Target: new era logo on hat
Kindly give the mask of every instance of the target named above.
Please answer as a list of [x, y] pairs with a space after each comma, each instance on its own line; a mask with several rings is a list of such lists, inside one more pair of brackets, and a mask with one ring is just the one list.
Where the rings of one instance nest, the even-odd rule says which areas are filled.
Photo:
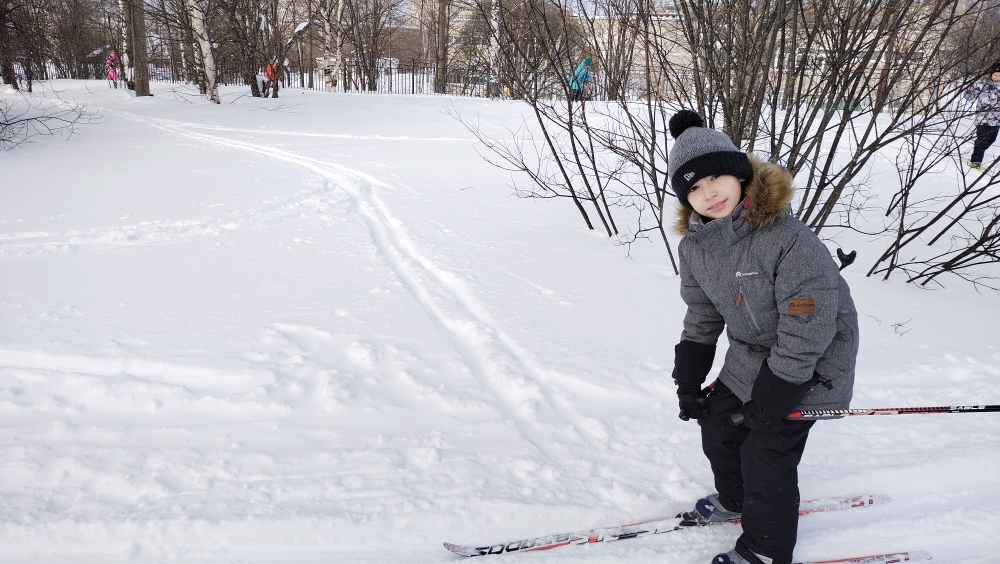
[[695, 174], [695, 172], [691, 171], [693, 172], [688, 172], [688, 173], [684, 175], [685, 180], [690, 181], [691, 179]]

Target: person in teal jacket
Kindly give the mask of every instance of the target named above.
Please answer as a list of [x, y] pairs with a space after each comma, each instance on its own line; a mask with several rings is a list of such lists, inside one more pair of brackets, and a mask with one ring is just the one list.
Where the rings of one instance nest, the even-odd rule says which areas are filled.
[[580, 101], [582, 97], [582, 92], [587, 82], [594, 78], [590, 71], [592, 64], [592, 57], [588, 55], [579, 63], [570, 80], [570, 85], [572, 92], [572, 97], [573, 101]]

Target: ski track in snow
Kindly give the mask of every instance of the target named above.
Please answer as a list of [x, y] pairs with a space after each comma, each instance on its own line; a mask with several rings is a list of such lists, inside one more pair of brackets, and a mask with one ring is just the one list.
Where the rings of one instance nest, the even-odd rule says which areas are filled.
[[131, 225], [113, 226], [69, 231], [62, 233], [30, 232], [0, 234], [0, 258], [13, 259], [35, 257], [51, 253], [61, 253], [155, 244], [166, 244], [179, 240], [203, 236], [217, 236], [245, 227], [274, 225], [305, 213], [326, 213], [334, 203], [314, 189], [307, 189], [294, 196], [275, 201], [254, 209], [232, 211], [220, 216], [207, 216], [197, 219], [167, 219], [155, 221], [146, 221]]
[[229, 371], [176, 364], [124, 356], [96, 357], [57, 354], [40, 351], [20, 351], [0, 349], [0, 367], [85, 374], [93, 376], [112, 377], [124, 374], [182, 387], [188, 386], [212, 390], [224, 393], [232, 389], [247, 386], [253, 387], [273, 381], [273, 374], [268, 371]]
[[[497, 400], [496, 406], [504, 420], [516, 427], [523, 437], [555, 465], [563, 459], [566, 439], [588, 442], [587, 448], [593, 448], [592, 440], [608, 440], [607, 432], [600, 420], [584, 417], [573, 405], [572, 398], [552, 382], [557, 379], [572, 384], [574, 379], [541, 366], [529, 351], [507, 333], [479, 302], [465, 280], [436, 264], [420, 251], [403, 223], [394, 217], [375, 192], [375, 188], [391, 188], [387, 184], [367, 174], [336, 163], [331, 163], [262, 145], [191, 131], [194, 125], [160, 118], [142, 118], [127, 114], [119, 114], [123, 117], [172, 134], [261, 155], [301, 166], [323, 178], [327, 194], [311, 194], [303, 200], [284, 202], [271, 207], [270, 213], [250, 212], [236, 226], [259, 222], [260, 216], [272, 222], [300, 211], [286, 209], [304, 203], [320, 204], [336, 189], [346, 193], [369, 229], [373, 242], [384, 260], [435, 324], [443, 329], [473, 375]], [[553, 412], [573, 431], [568, 438], [563, 432], [557, 436], [538, 421], [537, 411], [541, 409]], [[501, 359], [495, 359], [489, 350], [491, 343], [497, 343], [520, 366], [523, 377], [508, 373]], [[432, 298], [435, 289], [444, 294], [460, 307], [466, 318], [460, 319], [446, 313]], [[201, 225], [193, 234], [215, 234], [218, 224], [214, 228]], [[433, 291], [425, 281], [428, 277], [437, 284]], [[155, 227], [146, 239], [157, 240]], [[95, 244], [107, 238], [94, 237]]]
[[185, 128], [195, 128], [203, 130], [226, 132], [244, 133], [254, 135], [283, 135], [301, 137], [326, 138], [331, 139], [388, 141], [443, 142], [476, 142], [476, 138], [438, 137], [387, 136], [379, 135], [359, 135], [332, 133], [322, 133], [295, 131], [239, 128], [235, 128], [203, 124], [185, 123]]

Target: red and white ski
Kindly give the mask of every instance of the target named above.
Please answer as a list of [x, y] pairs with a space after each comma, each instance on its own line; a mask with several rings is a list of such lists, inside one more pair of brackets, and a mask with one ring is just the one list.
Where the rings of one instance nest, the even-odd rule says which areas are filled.
[[[681, 526], [679, 517], [663, 519], [580, 532], [552, 535], [484, 546], [463, 546], [445, 542], [444, 547], [454, 553], [464, 556], [473, 556], [496, 555], [515, 552], [528, 552], [552, 549], [570, 545], [611, 542], [670, 532], [690, 527]], [[802, 502], [799, 513], [803, 515], [879, 505], [890, 501], [889, 496], [882, 494], [864, 494], [844, 497], [824, 498]], [[842, 562], [853, 562], [847, 559]], [[884, 562], [875, 560], [870, 562]]]
[[890, 564], [922, 560], [931, 560], [932, 558], [929, 553], [921, 551], [912, 551], [910, 552], [904, 552], [881, 554], [850, 558], [832, 560], [812, 561], [799, 564]]

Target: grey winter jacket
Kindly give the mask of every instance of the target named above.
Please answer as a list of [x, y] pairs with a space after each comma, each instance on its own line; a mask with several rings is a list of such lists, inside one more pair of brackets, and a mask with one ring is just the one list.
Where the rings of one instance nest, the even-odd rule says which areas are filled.
[[847, 409], [852, 396], [859, 337], [857, 314], [849, 289], [826, 247], [812, 231], [789, 213], [793, 191], [790, 174], [777, 165], [750, 158], [755, 174], [746, 191], [749, 207], [738, 206], [731, 216], [704, 223], [700, 215], [684, 207], [678, 210], [677, 232], [684, 236], [679, 247], [682, 297], [688, 306], [681, 338], [714, 346], [725, 327], [730, 346], [719, 379], [744, 402], [749, 401], [753, 384], [765, 359], [776, 377], [800, 385], [817, 373], [831, 386], [814, 385], [797, 409]]

